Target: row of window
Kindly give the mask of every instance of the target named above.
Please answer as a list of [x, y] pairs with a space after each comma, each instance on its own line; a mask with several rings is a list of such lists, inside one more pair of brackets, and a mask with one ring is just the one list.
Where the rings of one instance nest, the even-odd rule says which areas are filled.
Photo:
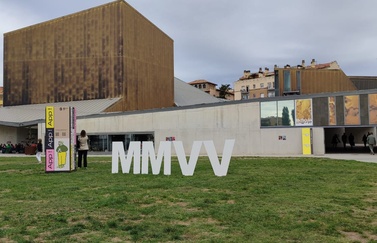
[[202, 88], [205, 89], [206, 88], [206, 84], [195, 84], [194, 86], [197, 88], [202, 89]]
[[[249, 85], [245, 85], [247, 86], [241, 86], [241, 91], [244, 91], [249, 92], [250, 88]], [[270, 89], [274, 88], [274, 82], [268, 82], [267, 85], [268, 89]], [[264, 83], [260, 83], [260, 88], [264, 88], [265, 86], [265, 84]], [[253, 89], [256, 89], [256, 84], [253, 84]]]

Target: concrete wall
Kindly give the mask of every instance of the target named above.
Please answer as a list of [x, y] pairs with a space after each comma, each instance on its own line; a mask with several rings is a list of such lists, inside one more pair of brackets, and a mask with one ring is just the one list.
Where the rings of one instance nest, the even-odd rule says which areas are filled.
[[[290, 155], [295, 155], [302, 154], [301, 131], [301, 127], [275, 128], [260, 128], [260, 117], [259, 102], [251, 102], [253, 103], [238, 104], [199, 108], [168, 111], [161, 111], [148, 113], [125, 115], [118, 115], [105, 117], [80, 119], [77, 120], [77, 131], [85, 129], [88, 134], [100, 134], [153, 131], [155, 135], [155, 141], [157, 149], [160, 141], [165, 141], [166, 137], [175, 137], [177, 141], [182, 141], [184, 145], [186, 154], [190, 154], [193, 141], [209, 140], [213, 140], [218, 154], [222, 153], [225, 139], [236, 139], [233, 155], [251, 156], [256, 155], [277, 155], [281, 154]], [[315, 128], [313, 131], [313, 152], [316, 154], [324, 154], [324, 137], [323, 128]], [[200, 154], [205, 155], [205, 151], [203, 148]], [[285, 137], [285, 140], [278, 137]], [[171, 153], [175, 153], [174, 148]]]
[[[13, 144], [26, 141], [29, 135], [29, 129], [25, 128], [20, 128], [4, 126], [0, 126], [0, 144], [3, 144], [8, 142], [9, 141]], [[37, 141], [37, 138], [33, 138], [32, 140]]]

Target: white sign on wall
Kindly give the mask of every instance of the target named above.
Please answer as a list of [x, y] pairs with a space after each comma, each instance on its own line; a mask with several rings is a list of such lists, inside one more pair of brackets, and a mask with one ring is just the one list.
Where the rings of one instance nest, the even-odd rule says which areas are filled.
[[[156, 158], [153, 142], [146, 141], [141, 143], [137, 141], [130, 143], [127, 155], [125, 153], [123, 142], [112, 142], [112, 173], [119, 173], [119, 161], [123, 173], [129, 173], [131, 168], [132, 158], [134, 163], [133, 168], [133, 174], [148, 174], [148, 163], [151, 163], [152, 174], [156, 175], [160, 173], [162, 162], [162, 158], [164, 158], [164, 175], [171, 175], [171, 151], [172, 143], [176, 152], [179, 164], [183, 175], [187, 176], [191, 176], [193, 175], [202, 145], [204, 145], [215, 175], [218, 176], [226, 176], [230, 162], [230, 160], [235, 141], [233, 138], [229, 140], [225, 140], [221, 162], [220, 164], [213, 141], [194, 141], [190, 155], [189, 161], [187, 162], [185, 153], [182, 141], [161, 141], [158, 151], [157, 157]], [[141, 144], [142, 146], [142, 153], [141, 150]]]

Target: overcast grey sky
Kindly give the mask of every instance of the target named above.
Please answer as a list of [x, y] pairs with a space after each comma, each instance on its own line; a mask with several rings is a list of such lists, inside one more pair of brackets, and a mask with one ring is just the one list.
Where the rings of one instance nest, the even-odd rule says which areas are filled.
[[[174, 40], [174, 64], [175, 76], [186, 82], [203, 79], [219, 84], [232, 84], [242, 76], [244, 70], [258, 71], [259, 67], [272, 69], [275, 64], [281, 67], [287, 64], [294, 65], [300, 64], [303, 58], [308, 65], [313, 58], [319, 63], [336, 61], [348, 76], [377, 76], [377, 0], [290, 0], [286, 1], [268, 0], [127, 0], [127, 2]], [[0, 30], [1, 34], [110, 2], [112, 0], [66, 0], [62, 1], [42, 0], [0, 0]], [[3, 86], [3, 34], [1, 39], [0, 86]]]

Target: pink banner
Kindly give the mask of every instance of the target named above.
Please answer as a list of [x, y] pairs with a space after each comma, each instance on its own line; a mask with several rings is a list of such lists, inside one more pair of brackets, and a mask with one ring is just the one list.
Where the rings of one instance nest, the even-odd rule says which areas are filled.
[[55, 171], [54, 160], [55, 154], [53, 149], [46, 149], [46, 172], [50, 172]]

